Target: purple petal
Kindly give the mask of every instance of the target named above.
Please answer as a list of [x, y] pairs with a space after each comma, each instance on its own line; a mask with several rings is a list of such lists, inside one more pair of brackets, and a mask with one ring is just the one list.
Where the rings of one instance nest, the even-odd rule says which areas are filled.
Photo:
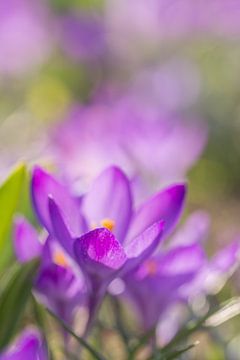
[[78, 236], [82, 233], [81, 228], [81, 218], [79, 206], [77, 200], [72, 197], [69, 193], [68, 189], [64, 185], [60, 184], [57, 180], [42, 169], [38, 167], [36, 167], [33, 172], [32, 183], [32, 198], [34, 207], [37, 215], [41, 224], [46, 227], [50, 234], [52, 234], [52, 226], [49, 214], [48, 201], [50, 195], [55, 201], [64, 213], [64, 221], [69, 229], [69, 230], [74, 236]]
[[208, 294], [215, 294], [221, 290], [221, 289], [240, 263], [240, 244], [238, 240], [236, 240], [229, 245], [219, 251], [208, 263], [200, 274], [198, 279], [199, 285], [197, 290], [202, 289], [202, 291]]
[[124, 266], [123, 271], [124, 272], [132, 270], [143, 262], [147, 258], [152, 254], [159, 244], [164, 227], [164, 221], [159, 222], [152, 225], [148, 228], [141, 234], [124, 246], [125, 252], [128, 258], [128, 260]]
[[221, 250], [199, 270], [199, 273], [197, 277], [194, 281], [189, 287], [185, 289], [185, 292], [193, 297], [199, 294], [215, 294], [219, 292], [224, 285], [227, 280], [232, 274], [236, 268], [239, 264], [240, 246], [239, 241], [234, 241], [233, 243]]
[[41, 255], [43, 247], [38, 238], [38, 234], [32, 225], [23, 217], [18, 217], [15, 222], [14, 231], [14, 248], [16, 256], [19, 261], [23, 263]]
[[142, 232], [148, 227], [154, 223], [160, 220], [164, 220], [165, 226], [164, 234], [169, 233], [176, 223], [181, 213], [183, 207], [185, 196], [186, 190], [186, 186], [183, 184], [178, 184], [165, 189], [153, 197], [145, 203], [138, 209], [133, 217], [132, 221], [130, 225], [130, 229], [127, 235], [127, 239], [131, 239], [137, 236]]
[[43, 266], [52, 262], [52, 242], [54, 242], [54, 239], [50, 236], [49, 235], [44, 243], [42, 253], [42, 257], [41, 262]]
[[84, 272], [98, 277], [105, 277], [105, 275], [115, 271], [119, 269], [125, 263], [126, 259], [126, 255], [121, 245], [115, 237], [110, 231], [105, 228], [100, 228], [89, 232], [85, 234], [81, 237], [75, 241], [74, 246], [75, 256], [77, 261], [82, 268]]
[[209, 233], [210, 221], [209, 215], [206, 213], [202, 211], [197, 211], [192, 214], [192, 215], [188, 217], [185, 223], [174, 235], [171, 239], [170, 243], [169, 244], [171, 248], [177, 246], [182, 245], [186, 245], [196, 243], [202, 243], [207, 237]]
[[173, 275], [189, 273], [198, 272], [205, 264], [206, 258], [202, 248], [198, 243], [196, 243], [191, 245], [178, 247], [171, 250], [165, 255], [162, 256], [158, 271], [159, 271], [163, 274], [168, 275]]
[[55, 238], [70, 255], [74, 254], [73, 253], [73, 242], [74, 240], [64, 222], [63, 217], [61, 211], [55, 202], [52, 198], [49, 198], [49, 213], [50, 215], [53, 232]]
[[85, 296], [85, 289], [84, 285], [83, 280], [80, 276], [76, 276], [70, 268], [51, 263], [46, 266], [42, 268], [39, 274], [35, 283], [35, 289], [38, 299], [46, 306], [54, 312], [59, 316], [66, 322], [71, 323], [74, 310], [84, 302]]
[[231, 273], [234, 268], [240, 263], [240, 244], [238, 240], [234, 241], [229, 245], [222, 249], [211, 259], [210, 264], [211, 268], [216, 271], [225, 275]]
[[37, 330], [29, 329], [24, 331], [17, 341], [15, 343], [13, 347], [8, 350], [4, 353], [0, 355], [0, 359], [3, 360], [34, 360], [32, 359], [47, 360], [48, 358], [46, 348], [44, 347], [43, 342]]
[[[134, 309], [138, 310], [139, 315], [144, 329], [147, 330], [151, 329], [156, 326], [160, 318], [170, 306], [179, 301], [179, 289], [188, 282], [192, 280], [192, 274], [189, 273], [185, 274], [167, 275], [163, 275], [157, 271], [157, 266], [156, 268], [156, 272], [150, 273], [142, 279], [138, 275], [138, 273], [130, 273], [130, 276], [127, 276], [125, 280], [126, 284], [126, 294], [134, 304]], [[149, 294], [155, 294], [152, 296]]]
[[132, 213], [132, 200], [130, 186], [129, 182], [124, 173], [118, 168], [113, 166], [106, 169], [95, 181], [89, 192], [83, 200], [83, 212], [87, 219], [90, 226], [97, 227], [104, 226], [103, 221], [108, 219], [113, 222], [113, 232], [119, 241], [122, 241], [126, 233]]

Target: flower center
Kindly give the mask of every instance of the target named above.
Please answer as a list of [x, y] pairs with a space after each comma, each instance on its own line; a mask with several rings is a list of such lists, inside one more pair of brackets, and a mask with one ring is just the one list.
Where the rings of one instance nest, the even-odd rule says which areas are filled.
[[115, 228], [115, 221], [109, 218], [105, 218], [103, 219], [99, 222], [91, 222], [90, 227], [90, 229], [94, 230], [95, 229], [99, 227], [103, 227], [107, 229], [112, 232]]
[[68, 263], [64, 254], [61, 250], [58, 250], [54, 253], [53, 258], [54, 263], [63, 267], [67, 267], [68, 265]]
[[145, 264], [146, 268], [147, 271], [149, 275], [155, 275], [157, 272], [158, 268], [157, 263], [154, 259], [149, 259], [151, 260], [147, 260]]
[[100, 223], [101, 225], [102, 226], [106, 228], [110, 231], [113, 231], [115, 227], [115, 221], [111, 219], [107, 218], [103, 219], [102, 219]]

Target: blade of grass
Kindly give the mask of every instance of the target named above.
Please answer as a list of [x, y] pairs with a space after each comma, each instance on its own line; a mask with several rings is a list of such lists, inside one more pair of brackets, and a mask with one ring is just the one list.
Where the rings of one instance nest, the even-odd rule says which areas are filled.
[[126, 332], [125, 327], [123, 321], [123, 316], [122, 312], [121, 305], [116, 297], [111, 297], [111, 302], [113, 309], [113, 311], [115, 318], [116, 329], [120, 335], [123, 342], [128, 353], [130, 351], [129, 346], [129, 334]]
[[26, 305], [31, 293], [32, 285], [33, 280], [35, 275], [38, 268], [39, 262], [38, 260], [34, 260], [30, 262], [25, 264], [18, 268], [11, 278], [2, 292], [0, 298], [0, 335], [0, 350], [7, 346], [11, 339], [14, 335]]
[[173, 351], [173, 352], [168, 354], [165, 359], [168, 360], [179, 359], [179, 357], [199, 344], [199, 342], [194, 342], [196, 343], [191, 344], [184, 348], [179, 350]]
[[146, 344], [155, 334], [155, 327], [146, 332], [141, 338], [140, 338], [135, 346], [131, 348], [129, 355], [129, 360], [133, 360], [134, 359], [136, 354], [142, 347], [146, 345]]
[[47, 308], [48, 313], [59, 323], [61, 324], [61, 325], [64, 329], [66, 331], [73, 337], [77, 340], [79, 344], [87, 350], [95, 359], [100, 360], [105, 360], [107, 359], [100, 354], [85, 340], [81, 337], [75, 334], [73, 330], [61, 319], [51, 311], [48, 309]]

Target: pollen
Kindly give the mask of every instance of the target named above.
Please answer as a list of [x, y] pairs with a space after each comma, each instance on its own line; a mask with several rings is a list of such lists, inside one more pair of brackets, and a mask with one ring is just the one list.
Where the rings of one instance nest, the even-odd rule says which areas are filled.
[[152, 260], [148, 260], [145, 264], [147, 271], [149, 275], [154, 275], [156, 274], [158, 269], [157, 262], [155, 260], [151, 259]]
[[111, 219], [107, 218], [103, 219], [101, 222], [101, 226], [102, 226], [106, 228], [111, 231], [113, 231], [115, 227], [115, 221]]
[[57, 250], [54, 254], [53, 256], [53, 260], [55, 264], [65, 267], [69, 266], [68, 265], [68, 263], [65, 256], [61, 250]]

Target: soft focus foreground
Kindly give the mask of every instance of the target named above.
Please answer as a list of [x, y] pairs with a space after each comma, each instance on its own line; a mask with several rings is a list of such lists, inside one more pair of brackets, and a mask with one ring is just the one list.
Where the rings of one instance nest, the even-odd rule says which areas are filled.
[[172, 359], [239, 360], [239, 326], [240, 300], [239, 291], [240, 231], [238, 218], [240, 213], [239, 192], [240, 174], [238, 168], [240, 157], [239, 135], [240, 5], [237, 0], [172, 0], [4, 0], [0, 5], [0, 146], [1, 170], [0, 205], [0, 360], [97, 359], [168, 360]]

